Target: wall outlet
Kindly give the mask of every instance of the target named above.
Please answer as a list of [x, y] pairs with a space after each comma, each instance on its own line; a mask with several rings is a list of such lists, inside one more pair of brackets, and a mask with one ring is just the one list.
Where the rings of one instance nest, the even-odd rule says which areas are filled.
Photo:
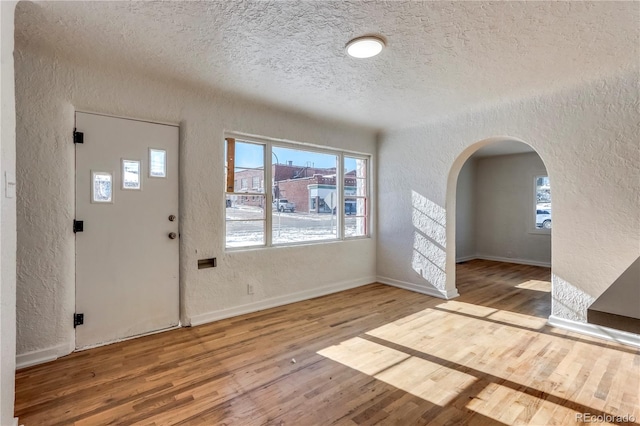
[[254, 293], [254, 289], [253, 285], [249, 284], [247, 286], [247, 294], [249, 295], [253, 295]]

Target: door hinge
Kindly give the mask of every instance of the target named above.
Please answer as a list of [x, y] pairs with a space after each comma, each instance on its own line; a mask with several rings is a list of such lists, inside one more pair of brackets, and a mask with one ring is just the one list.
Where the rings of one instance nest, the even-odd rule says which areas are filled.
[[74, 130], [73, 135], [73, 143], [76, 144], [83, 144], [84, 142], [84, 138], [83, 140], [84, 133], [82, 132], [77, 132], [75, 128]]
[[74, 233], [83, 232], [83, 221], [74, 220], [73, 223], [73, 231]]
[[79, 325], [83, 325], [84, 321], [84, 314], [82, 313], [74, 313], [74, 328], [75, 328]]

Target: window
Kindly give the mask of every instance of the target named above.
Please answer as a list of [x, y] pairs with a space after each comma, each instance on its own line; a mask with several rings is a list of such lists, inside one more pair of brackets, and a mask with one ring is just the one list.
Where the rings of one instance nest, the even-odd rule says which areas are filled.
[[368, 202], [367, 159], [354, 157], [344, 157], [344, 168], [345, 172], [343, 189], [344, 193], [345, 236], [350, 237], [358, 237], [367, 235]]
[[535, 189], [535, 229], [540, 230], [550, 230], [552, 226], [551, 217], [551, 198], [550, 185], [548, 176], [536, 176], [534, 181]]
[[149, 151], [149, 177], [166, 178], [166, 171], [167, 165], [166, 150], [162, 150], [150, 148]]
[[[272, 244], [280, 244], [327, 240], [334, 240], [338, 238], [338, 220], [335, 215], [338, 199], [336, 185], [336, 175], [338, 156], [334, 153], [298, 149], [288, 147], [272, 146], [272, 168], [274, 177], [272, 219]], [[284, 164], [280, 164], [280, 160], [284, 160]]]
[[[226, 215], [226, 247], [243, 247], [264, 245], [266, 241], [265, 236], [266, 223], [265, 210], [265, 193], [249, 192], [247, 184], [249, 178], [244, 176], [257, 176], [259, 180], [264, 180], [264, 157], [265, 147], [261, 144], [237, 141], [227, 138], [226, 151], [227, 164], [225, 168], [227, 185], [225, 205]], [[238, 177], [241, 182], [241, 188], [237, 188]]]
[[[369, 162], [367, 156], [358, 156], [334, 150], [279, 142], [226, 138], [226, 248], [232, 248], [332, 241], [369, 235]], [[247, 185], [249, 178], [252, 185], [250, 190]], [[242, 187], [236, 187], [239, 180]], [[265, 169], [265, 163], [271, 166]]]

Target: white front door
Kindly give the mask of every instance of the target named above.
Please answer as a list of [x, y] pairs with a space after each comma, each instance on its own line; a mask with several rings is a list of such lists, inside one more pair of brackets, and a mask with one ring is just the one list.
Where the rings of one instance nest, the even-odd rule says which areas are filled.
[[76, 314], [83, 314], [83, 324], [76, 326], [76, 349], [104, 344], [179, 325], [179, 273], [178, 150], [179, 130], [177, 126], [165, 125], [77, 112], [76, 117], [76, 131], [82, 134], [83, 143], [76, 143], [76, 235]]

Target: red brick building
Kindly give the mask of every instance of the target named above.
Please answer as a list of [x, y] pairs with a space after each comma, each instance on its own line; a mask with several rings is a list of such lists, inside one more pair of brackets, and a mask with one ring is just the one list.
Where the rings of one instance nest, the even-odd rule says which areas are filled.
[[[271, 188], [273, 199], [285, 199], [294, 204], [296, 212], [311, 212], [318, 213], [331, 212], [330, 202], [325, 202], [325, 197], [337, 197], [336, 190], [336, 168], [322, 168], [299, 166], [290, 164], [272, 164], [272, 174], [274, 182]], [[234, 180], [234, 193], [265, 193], [264, 176], [263, 170], [244, 170], [235, 173]], [[249, 195], [245, 196], [231, 196], [232, 204], [262, 206], [266, 197], [258, 195]], [[345, 174], [345, 193], [355, 192], [355, 170]]]

